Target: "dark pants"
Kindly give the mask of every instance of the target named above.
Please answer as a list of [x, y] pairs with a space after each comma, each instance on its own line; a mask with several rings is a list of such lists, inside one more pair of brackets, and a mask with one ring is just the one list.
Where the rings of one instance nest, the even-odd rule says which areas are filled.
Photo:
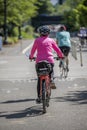
[[70, 51], [70, 47], [64, 46], [60, 47], [59, 47], [64, 55], [64, 56], [68, 56]]
[[[38, 77], [37, 86], [37, 96], [40, 97], [40, 77]], [[53, 71], [54, 64], [52, 62], [51, 65], [52, 69], [49, 74], [51, 80], [52, 79], [53, 81], [54, 75], [54, 69]]]

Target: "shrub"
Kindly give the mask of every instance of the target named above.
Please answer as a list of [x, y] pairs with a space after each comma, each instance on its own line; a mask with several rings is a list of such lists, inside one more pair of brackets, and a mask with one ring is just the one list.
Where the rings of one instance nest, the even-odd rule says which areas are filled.
[[18, 38], [16, 37], [8, 37], [7, 40], [8, 44], [13, 45], [18, 42]]

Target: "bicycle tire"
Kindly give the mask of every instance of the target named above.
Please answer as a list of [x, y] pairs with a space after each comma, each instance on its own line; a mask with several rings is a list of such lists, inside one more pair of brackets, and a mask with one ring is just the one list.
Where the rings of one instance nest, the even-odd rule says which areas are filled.
[[61, 66], [60, 70], [61, 74], [60, 72], [60, 77], [63, 78], [64, 74], [64, 70], [63, 66]]
[[43, 113], [46, 113], [46, 84], [44, 79], [42, 82], [42, 99], [43, 109]]
[[61, 69], [61, 78], [64, 78], [62, 77], [67, 78], [68, 74], [67, 66], [62, 62]]
[[46, 96], [46, 106], [49, 107], [49, 103], [51, 94], [51, 89], [50, 84], [47, 88], [47, 89], [46, 93], [47, 91]]
[[68, 74], [67, 68], [64, 68], [64, 78], [67, 78]]

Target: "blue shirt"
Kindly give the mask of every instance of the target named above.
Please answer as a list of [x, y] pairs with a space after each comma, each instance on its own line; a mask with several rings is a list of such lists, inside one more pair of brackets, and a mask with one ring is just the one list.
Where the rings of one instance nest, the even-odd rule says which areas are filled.
[[58, 42], [58, 46], [60, 47], [64, 46], [71, 47], [70, 34], [69, 32], [65, 31], [60, 31], [62, 32], [57, 32], [56, 34], [56, 38]]

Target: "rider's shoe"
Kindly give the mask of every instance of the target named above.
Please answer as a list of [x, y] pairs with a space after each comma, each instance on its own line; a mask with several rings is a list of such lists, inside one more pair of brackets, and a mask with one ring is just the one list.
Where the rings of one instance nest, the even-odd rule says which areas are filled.
[[36, 103], [39, 104], [41, 103], [41, 98], [39, 96], [36, 100]]
[[52, 89], [56, 89], [56, 86], [53, 80], [52, 82], [51, 80], [50, 85], [51, 90]]

